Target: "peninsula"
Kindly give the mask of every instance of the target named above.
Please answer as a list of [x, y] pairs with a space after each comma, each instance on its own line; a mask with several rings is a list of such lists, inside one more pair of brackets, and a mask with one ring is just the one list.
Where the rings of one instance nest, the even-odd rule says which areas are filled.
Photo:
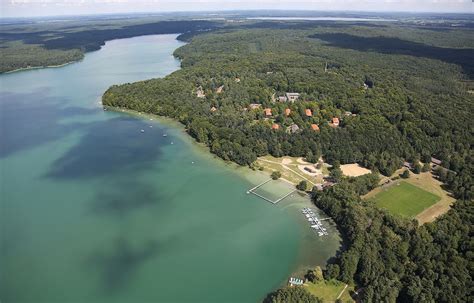
[[[182, 69], [164, 78], [110, 87], [103, 96], [103, 105], [135, 110], [173, 118], [184, 124], [188, 133], [222, 159], [259, 169], [264, 155], [299, 157], [316, 164], [321, 158], [334, 167], [328, 177], [332, 185], [322, 189], [314, 187], [311, 194], [315, 203], [337, 222], [349, 246], [324, 270], [324, 280], [337, 279], [353, 286], [355, 297], [365, 302], [392, 301], [416, 302], [425, 301], [466, 301], [470, 295], [464, 285], [471, 282], [468, 267], [468, 251], [461, 244], [469, 242], [469, 227], [463, 224], [472, 221], [472, 152], [471, 148], [473, 97], [470, 93], [474, 71], [473, 31], [469, 29], [440, 30], [411, 23], [351, 23], [315, 21], [265, 21], [226, 27], [193, 36], [186, 45], [175, 51], [174, 55], [181, 60]], [[407, 192], [408, 203], [418, 203], [412, 198], [418, 195], [426, 203], [403, 217], [396, 206], [391, 211], [384, 209], [383, 204], [359, 198], [379, 186], [378, 173], [395, 183], [405, 162], [407, 171], [402, 177], [420, 173], [422, 168], [444, 183], [444, 187], [458, 200], [449, 212], [433, 223], [419, 227], [414, 215], [440, 200], [424, 190], [405, 185], [399, 189]], [[374, 172], [357, 177], [344, 177], [338, 165], [356, 163]], [[305, 297], [295, 287], [268, 295], [269, 302], [277, 302], [284, 294]], [[455, 242], [444, 243], [442, 235], [458, 235]], [[437, 216], [449, 210], [450, 202]], [[349, 172], [358, 167], [350, 166]]]

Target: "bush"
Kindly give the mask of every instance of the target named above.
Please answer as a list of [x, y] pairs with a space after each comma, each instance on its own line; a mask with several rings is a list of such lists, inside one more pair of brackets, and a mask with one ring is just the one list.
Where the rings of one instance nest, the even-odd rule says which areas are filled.
[[410, 174], [409, 170], [405, 170], [400, 176], [400, 177], [405, 179], [409, 178]]
[[318, 266], [313, 269], [308, 270], [307, 275], [306, 273], [305, 278], [311, 282], [315, 282], [324, 280], [322, 268]]
[[298, 190], [305, 191], [307, 190], [307, 181], [304, 180], [300, 182], [296, 187]]
[[427, 172], [431, 170], [431, 167], [429, 163], [424, 163], [422, 168], [422, 172]]
[[281, 176], [281, 172], [279, 171], [274, 171], [273, 173], [272, 171], [271, 178], [274, 180], [276, 180], [280, 178]]
[[413, 168], [413, 171], [415, 174], [419, 174], [420, 173], [422, 168], [420, 164], [418, 163], [416, 163]]

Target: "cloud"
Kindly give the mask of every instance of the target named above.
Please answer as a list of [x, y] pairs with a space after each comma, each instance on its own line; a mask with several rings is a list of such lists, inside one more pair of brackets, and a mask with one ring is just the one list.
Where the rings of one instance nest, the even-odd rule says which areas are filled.
[[383, 11], [404, 11], [411, 12], [424, 11], [473, 13], [473, 0], [298, 0], [294, 1], [288, 0], [180, 0], [54, 0], [1, 0], [2, 14], [6, 16], [64, 15], [79, 14], [116, 13], [182, 11], [192, 11], [246, 9], [271, 9], [334, 10]]

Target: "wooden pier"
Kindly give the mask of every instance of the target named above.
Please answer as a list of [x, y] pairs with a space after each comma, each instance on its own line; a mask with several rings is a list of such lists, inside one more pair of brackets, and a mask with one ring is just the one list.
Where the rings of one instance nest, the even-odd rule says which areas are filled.
[[280, 198], [274, 201], [273, 204], [275, 204], [279, 202], [292, 194], [296, 191], [297, 191], [296, 189], [292, 191]]
[[251, 193], [256, 189], [259, 187], [260, 187], [269, 182], [273, 180], [271, 179], [269, 179], [265, 181], [252, 188], [247, 191], [247, 194]]

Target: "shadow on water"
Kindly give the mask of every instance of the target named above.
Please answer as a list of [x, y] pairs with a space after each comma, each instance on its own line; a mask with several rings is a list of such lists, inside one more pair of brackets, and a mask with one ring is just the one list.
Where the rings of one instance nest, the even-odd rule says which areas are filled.
[[125, 238], [118, 238], [114, 244], [111, 251], [97, 253], [93, 255], [87, 260], [88, 264], [99, 271], [105, 290], [114, 293], [121, 290], [133, 276], [136, 270], [148, 260], [151, 259], [157, 255], [159, 251], [159, 244], [155, 241], [149, 241], [140, 248], [134, 248]]
[[449, 63], [457, 64], [462, 67], [464, 72], [472, 79], [474, 76], [474, 49], [458, 49], [437, 47], [415, 42], [403, 40], [397, 38], [379, 37], [363, 37], [342, 33], [326, 33], [324, 34], [314, 34], [309, 37], [322, 40], [329, 43], [330, 46], [361, 51], [371, 51], [386, 54], [398, 54], [440, 60]]
[[113, 215], [123, 217], [132, 211], [137, 210], [151, 206], [165, 200], [162, 196], [155, 191], [152, 186], [133, 181], [128, 182], [117, 182], [114, 186], [115, 190], [111, 190], [111, 187], [107, 186], [104, 190], [99, 191], [92, 203], [91, 213], [98, 215]]
[[0, 105], [0, 119], [1, 123], [0, 132], [0, 158], [6, 157], [20, 151], [27, 150], [49, 142], [57, 140], [64, 137], [77, 128], [77, 124], [60, 124], [60, 120], [67, 116], [75, 116], [91, 114], [96, 109], [88, 109], [77, 107], [60, 107], [66, 101], [55, 98], [47, 97], [45, 90], [40, 90], [29, 94], [7, 93], [0, 94], [0, 98], [2, 101]]
[[86, 264], [90, 269], [99, 273], [101, 284], [105, 292], [112, 293], [117, 293], [125, 288], [134, 277], [138, 270], [147, 262], [161, 255], [183, 249], [189, 249], [188, 245], [179, 239], [179, 235], [172, 235], [159, 240], [150, 240], [146, 241], [142, 244], [138, 245], [133, 244], [122, 235], [115, 239], [110, 248], [100, 251], [94, 253], [85, 259]]
[[46, 177], [62, 179], [85, 178], [119, 173], [131, 173], [137, 170], [144, 169], [151, 166], [152, 162], [157, 160], [160, 156], [162, 147], [165, 143], [161, 136], [159, 127], [151, 128], [145, 122], [132, 117], [127, 117], [123, 116], [89, 124], [85, 135], [81, 138], [79, 142], [53, 163], [50, 172], [46, 173]]

